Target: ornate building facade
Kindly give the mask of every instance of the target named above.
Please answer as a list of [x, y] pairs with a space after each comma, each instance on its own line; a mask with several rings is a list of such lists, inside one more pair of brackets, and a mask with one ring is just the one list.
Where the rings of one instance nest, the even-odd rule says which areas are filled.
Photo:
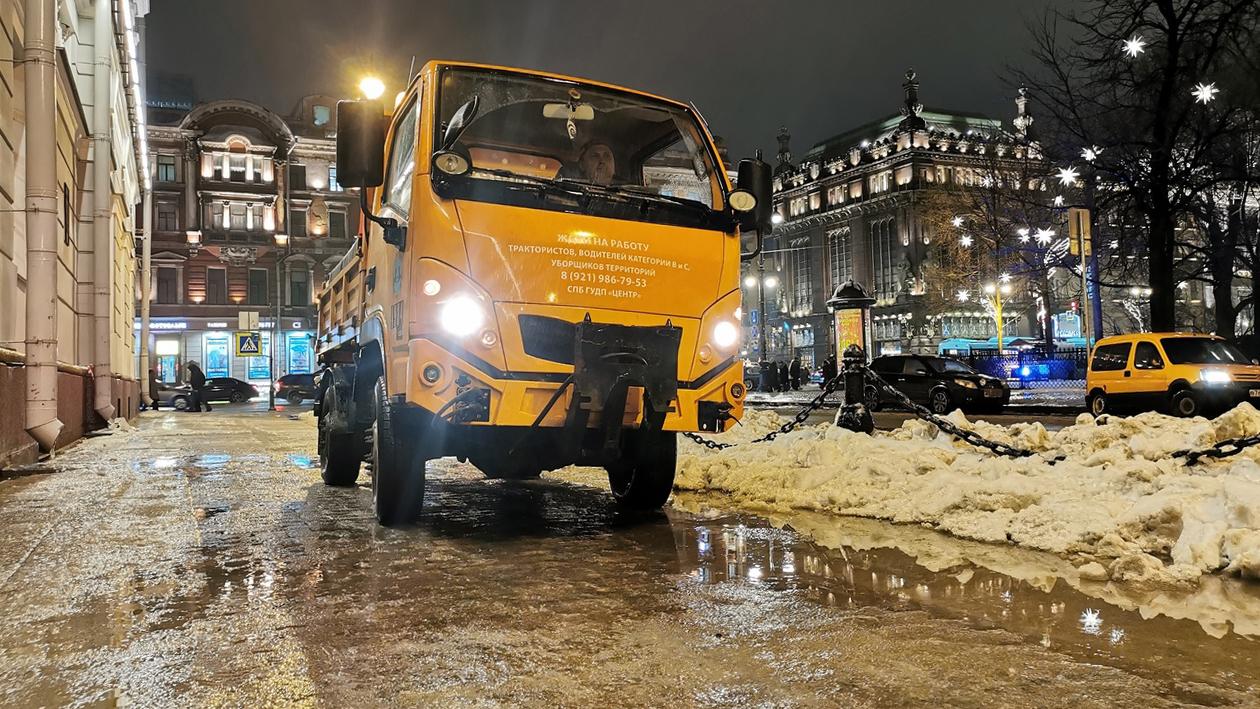
[[169, 102], [153, 106], [149, 138], [154, 164], [153, 184], [151, 300], [151, 352], [162, 381], [178, 381], [185, 361], [198, 361], [208, 376], [232, 376], [262, 386], [271, 380], [270, 357], [236, 357], [231, 338], [241, 312], [258, 312], [265, 352], [278, 352], [275, 375], [313, 371], [314, 296], [325, 275], [346, 252], [359, 230], [357, 193], [343, 191], [335, 177], [335, 98], [314, 95], [302, 100], [288, 119], [249, 101], [224, 100], [199, 103], [187, 112], [171, 112]]
[[[779, 131], [780, 150], [773, 183], [777, 226], [766, 243], [767, 318], [750, 306], [749, 358], [756, 359], [756, 328], [762, 320], [770, 330], [766, 356], [774, 361], [799, 356], [806, 365], [817, 366], [834, 351], [833, 319], [825, 304], [837, 286], [851, 279], [864, 286], [877, 300], [872, 310], [872, 354], [931, 349], [948, 337], [988, 338], [996, 334], [993, 316], [977, 303], [957, 303], [947, 309], [929, 305], [925, 296], [925, 268], [937, 229], [925, 210], [940, 208], [929, 196], [977, 187], [994, 166], [1040, 160], [1039, 146], [1029, 133], [1032, 119], [1022, 94], [1017, 101], [1017, 114], [1009, 129], [999, 120], [980, 115], [925, 109], [918, 99], [918, 80], [910, 70], [903, 85], [905, 98], [901, 112], [846, 131], [813, 146], [794, 164], [786, 129]], [[1030, 334], [1030, 319], [1014, 311], [1003, 329], [1007, 336]], [[757, 279], [751, 274], [745, 279], [747, 302], [755, 303]]]

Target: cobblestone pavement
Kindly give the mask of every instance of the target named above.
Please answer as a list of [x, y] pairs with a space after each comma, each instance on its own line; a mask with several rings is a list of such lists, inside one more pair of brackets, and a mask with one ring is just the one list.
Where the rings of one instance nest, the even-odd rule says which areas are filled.
[[310, 416], [218, 407], [210, 414], [145, 413], [137, 431], [88, 440], [56, 457], [58, 472], [0, 480], [0, 701], [7, 706], [600, 706], [1094, 706], [1255, 705], [1260, 672], [1255, 643], [1228, 631], [1206, 633], [1198, 623], [1148, 611], [1150, 600], [1100, 601], [1056, 582], [1053, 561], [938, 538], [938, 555], [925, 562], [892, 538], [911, 531], [880, 524], [791, 516], [771, 521], [702, 497], [682, 498], [660, 515], [623, 516], [614, 509], [598, 473], [580, 470], [529, 482], [490, 481], [454, 460], [432, 462], [424, 520], [416, 530], [382, 530], [372, 521], [368, 488], [328, 489], [318, 480]]

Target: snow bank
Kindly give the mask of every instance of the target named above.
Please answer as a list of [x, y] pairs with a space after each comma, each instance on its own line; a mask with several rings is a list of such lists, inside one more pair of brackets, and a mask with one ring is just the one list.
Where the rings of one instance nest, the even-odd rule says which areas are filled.
[[[1044, 457], [1016, 460], [1000, 458], [953, 440], [925, 421], [911, 420], [895, 431], [868, 436], [827, 425], [804, 427], [766, 443], [713, 452], [691, 442], [680, 442], [678, 489], [726, 493], [738, 504], [769, 511], [812, 510], [924, 525], [967, 539], [1009, 543], [1068, 556], [1087, 578], [1155, 584], [1192, 581], [1205, 573], [1227, 573], [1260, 580], [1260, 449], [1220, 461], [1205, 461], [1190, 468], [1168, 456], [1177, 449], [1205, 447], [1221, 439], [1260, 432], [1260, 411], [1245, 403], [1216, 419], [1176, 419], [1153, 413], [1127, 418], [1080, 416], [1074, 425], [1053, 433], [1037, 422], [1006, 427], [968, 420], [958, 411], [950, 418], [988, 437], [1044, 453]], [[750, 411], [741, 425], [719, 439], [725, 442], [747, 441], [777, 427], [783, 420], [771, 412]], [[1046, 461], [1061, 453], [1069, 458], [1053, 466]]]

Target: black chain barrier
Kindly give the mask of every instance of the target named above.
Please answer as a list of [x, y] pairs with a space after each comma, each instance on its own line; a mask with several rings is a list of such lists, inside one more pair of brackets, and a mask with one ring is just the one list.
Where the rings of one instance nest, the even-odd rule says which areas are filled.
[[[950, 435], [971, 445], [1004, 457], [1017, 458], [1028, 458], [1040, 455], [1035, 451], [984, 438], [975, 431], [961, 427], [915, 402], [862, 363], [860, 368], [866, 380], [887, 392], [919, 418], [928, 422]], [[723, 450], [742, 445], [773, 441], [777, 436], [790, 432], [806, 421], [811, 414], [823, 406], [825, 398], [835, 392], [843, 381], [846, 371], [842, 371], [824, 385], [822, 391], [801, 410], [777, 429], [746, 443], [723, 443], [689, 432], [682, 433], [687, 438], [711, 450]], [[1205, 449], [1173, 451], [1169, 457], [1184, 459], [1187, 465], [1195, 465], [1204, 458], [1221, 459], [1237, 455], [1247, 448], [1260, 445], [1260, 434], [1250, 436], [1233, 438], [1220, 441]], [[1066, 455], [1060, 454], [1045, 460], [1052, 465], [1066, 459]]]
[[[812, 400], [801, 410], [777, 429], [747, 443], [759, 443], [772, 441], [778, 436], [791, 431], [806, 421], [812, 413], [823, 407], [825, 398], [836, 391], [842, 381], [842, 373], [824, 383], [822, 392]], [[713, 450], [723, 450], [744, 444], [723, 443], [689, 432], [683, 432], [684, 437]]]

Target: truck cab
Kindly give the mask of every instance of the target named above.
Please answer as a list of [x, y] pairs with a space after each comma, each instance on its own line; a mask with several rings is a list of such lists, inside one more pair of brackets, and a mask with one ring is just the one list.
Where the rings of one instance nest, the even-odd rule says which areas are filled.
[[360, 188], [366, 232], [330, 276], [320, 295], [318, 358], [324, 368], [316, 401], [324, 481], [336, 485], [354, 484], [362, 460], [370, 461], [376, 513], [382, 524], [412, 523], [422, 507], [425, 461], [444, 456], [465, 457], [490, 477], [526, 478], [569, 464], [604, 466], [616, 501], [627, 507], [658, 507], [673, 488], [677, 432], [727, 430], [741, 416], [745, 389], [740, 350], [739, 264], [769, 222], [769, 167], [759, 160], [741, 163], [740, 188], [732, 187], [701, 117], [689, 105], [605, 84], [549, 74], [470, 64], [430, 62], [387, 113], [380, 101], [342, 101], [338, 107], [339, 182]]

